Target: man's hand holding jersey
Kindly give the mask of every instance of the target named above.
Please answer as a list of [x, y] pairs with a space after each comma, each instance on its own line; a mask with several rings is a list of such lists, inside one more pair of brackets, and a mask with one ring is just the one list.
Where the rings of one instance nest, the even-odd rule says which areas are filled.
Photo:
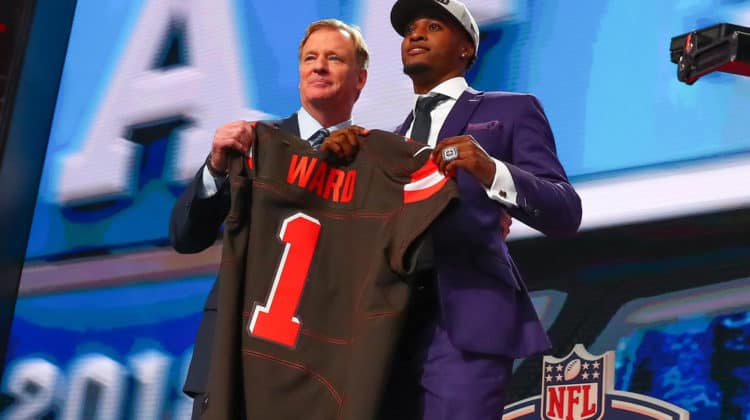
[[[464, 169], [486, 186], [491, 186], [495, 173], [495, 165], [485, 150], [470, 135], [464, 135], [445, 139], [439, 143], [433, 152], [433, 158], [442, 173], [454, 173], [457, 168]], [[369, 130], [359, 126], [354, 125], [335, 131], [323, 140], [320, 150], [331, 152], [340, 159], [348, 161], [354, 158], [358, 151], [358, 136], [365, 136], [369, 135]], [[504, 240], [509, 234], [513, 218], [504, 210], [500, 227]], [[444, 149], [454, 147], [458, 156], [450, 161], [444, 158]]]
[[217, 176], [226, 174], [228, 165], [228, 159], [231, 154], [235, 152], [242, 154], [243, 156], [247, 154], [255, 138], [254, 124], [246, 121], [235, 121], [223, 125], [216, 130], [212, 143], [211, 155], [208, 161], [208, 168], [212, 175]]
[[[462, 136], [449, 137], [442, 140], [437, 144], [433, 152], [433, 159], [441, 172], [445, 174], [453, 174], [459, 168], [464, 170], [478, 180], [487, 188], [491, 186], [494, 180], [496, 167], [494, 162], [486, 152], [471, 135], [460, 135]], [[452, 159], [446, 159], [444, 151], [451, 149]]]
[[357, 135], [365, 136], [369, 134], [369, 129], [354, 125], [348, 127], [334, 131], [327, 137], [323, 141], [320, 147], [320, 151], [327, 151], [334, 154], [340, 159], [345, 161], [349, 161], [355, 157], [358, 151], [358, 142]]

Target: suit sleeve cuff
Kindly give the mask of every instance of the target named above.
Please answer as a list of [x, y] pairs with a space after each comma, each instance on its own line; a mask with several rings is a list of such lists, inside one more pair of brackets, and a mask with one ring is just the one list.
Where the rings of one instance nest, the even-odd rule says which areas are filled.
[[197, 187], [196, 194], [198, 198], [203, 199], [209, 198], [214, 196], [221, 188], [225, 181], [227, 176], [215, 177], [211, 174], [206, 165], [204, 165], [202, 171], [202, 181]]
[[517, 207], [517, 191], [511, 173], [505, 164], [498, 159], [492, 158], [496, 168], [493, 182], [490, 188], [485, 188], [486, 193], [490, 199], [497, 201], [508, 207]]

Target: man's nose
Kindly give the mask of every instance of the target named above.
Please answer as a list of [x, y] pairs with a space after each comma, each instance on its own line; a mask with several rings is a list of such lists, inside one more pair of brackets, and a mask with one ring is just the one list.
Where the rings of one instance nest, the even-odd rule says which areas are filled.
[[328, 67], [328, 65], [327, 60], [323, 57], [319, 57], [314, 61], [313, 66], [313, 70], [317, 72], [323, 72], [327, 71]]
[[412, 41], [417, 41], [424, 40], [425, 38], [425, 31], [422, 25], [415, 25], [411, 31], [408, 35], [408, 38]]

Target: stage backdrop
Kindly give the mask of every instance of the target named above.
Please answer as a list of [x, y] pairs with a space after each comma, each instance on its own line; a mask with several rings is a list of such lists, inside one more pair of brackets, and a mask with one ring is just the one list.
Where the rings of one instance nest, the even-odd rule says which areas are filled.
[[[190, 400], [180, 393], [198, 320], [220, 256], [215, 247], [195, 257], [176, 256], [167, 245], [168, 217], [176, 197], [206, 158], [215, 127], [232, 120], [286, 116], [298, 109], [297, 47], [308, 22], [332, 16], [361, 26], [372, 53], [369, 81], [355, 109], [354, 123], [371, 128], [393, 128], [401, 122], [413, 103], [409, 80], [400, 71], [399, 39], [389, 23], [389, 0], [131, 0], [79, 0], [58, 98], [29, 244], [8, 354], [7, 367], [0, 389], [15, 400], [0, 412], [6, 418], [188, 418]], [[479, 21], [482, 34], [478, 60], [468, 77], [475, 89], [532, 92], [542, 101], [555, 134], [558, 154], [584, 200], [584, 230], [749, 206], [750, 192], [736, 180], [750, 180], [749, 78], [713, 73], [691, 87], [679, 83], [668, 51], [670, 37], [722, 21], [750, 26], [750, 1], [603, 1], [466, 0]], [[645, 362], [660, 367], [646, 393], [692, 410], [701, 419], [719, 418], [726, 403], [744, 418], [750, 415], [750, 397], [732, 395], [729, 404], [710, 374], [689, 375], [698, 368], [705, 373], [718, 359], [705, 356], [706, 339], [719, 330], [737, 331], [739, 347], [750, 341], [750, 303], [714, 308], [680, 307], [686, 300], [670, 300], [684, 316], [677, 322], [646, 318], [639, 324], [618, 312], [592, 350], [618, 349], [618, 389], [628, 390]], [[547, 289], [534, 296], [538, 311], [549, 327], [566, 302], [566, 293]], [[532, 237], [536, 233], [514, 222], [514, 238]], [[750, 386], [750, 373], [737, 374], [740, 388]], [[741, 279], [723, 286], [747, 288]], [[691, 356], [675, 364], [677, 351]], [[565, 355], [571, 348], [555, 348], [554, 354]]]

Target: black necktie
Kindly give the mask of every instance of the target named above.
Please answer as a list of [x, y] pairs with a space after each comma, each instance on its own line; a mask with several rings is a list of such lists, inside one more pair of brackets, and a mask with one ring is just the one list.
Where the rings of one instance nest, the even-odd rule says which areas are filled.
[[417, 101], [415, 109], [414, 122], [411, 134], [411, 138], [422, 143], [428, 143], [431, 121], [430, 113], [439, 103], [449, 98], [448, 96], [437, 93], [420, 97]]
[[326, 128], [322, 128], [317, 131], [311, 136], [307, 140], [314, 149], [318, 149], [321, 144], [326, 137], [330, 134], [329, 130], [325, 129]]

